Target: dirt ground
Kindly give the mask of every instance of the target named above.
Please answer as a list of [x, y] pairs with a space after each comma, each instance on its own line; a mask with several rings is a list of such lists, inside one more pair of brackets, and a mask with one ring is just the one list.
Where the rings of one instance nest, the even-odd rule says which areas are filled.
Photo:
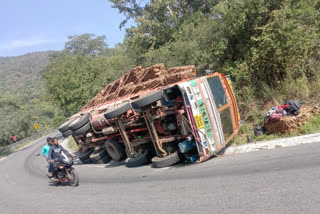
[[271, 134], [276, 133], [281, 133], [281, 134], [298, 131], [301, 126], [305, 123], [309, 121], [312, 116], [313, 115], [320, 112], [320, 111], [319, 107], [315, 106], [302, 106], [300, 109], [300, 114], [296, 116], [287, 116], [283, 117], [279, 120], [274, 121], [270, 121], [270, 122], [265, 124], [265, 127], [267, 131], [267, 133]]

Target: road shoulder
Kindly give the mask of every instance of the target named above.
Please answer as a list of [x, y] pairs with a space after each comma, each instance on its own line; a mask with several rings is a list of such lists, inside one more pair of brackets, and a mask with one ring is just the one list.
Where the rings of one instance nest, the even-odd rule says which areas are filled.
[[224, 152], [224, 155], [229, 155], [241, 153], [251, 152], [277, 148], [287, 147], [313, 143], [320, 143], [320, 133], [314, 133], [316, 134], [311, 134], [307, 135], [284, 138], [271, 140], [258, 142], [259, 143], [253, 143], [238, 145], [228, 147]]

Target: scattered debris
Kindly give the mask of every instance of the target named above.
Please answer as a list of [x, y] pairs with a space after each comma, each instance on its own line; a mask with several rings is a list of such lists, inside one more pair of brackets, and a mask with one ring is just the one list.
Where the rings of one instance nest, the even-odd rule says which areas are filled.
[[255, 136], [259, 136], [265, 134], [266, 132], [266, 128], [265, 130], [264, 126], [258, 125], [254, 127], [254, 132]]
[[267, 123], [265, 123], [265, 127], [267, 131], [268, 134], [279, 133], [283, 134], [285, 133], [294, 132], [298, 130], [302, 125], [308, 121], [309, 121], [313, 114], [320, 112], [318, 107], [304, 106], [302, 107], [301, 107], [299, 111], [300, 111], [299, 115], [295, 116], [289, 116], [283, 117], [278, 120], [274, 120], [270, 121]]
[[247, 141], [248, 143], [252, 143], [253, 141], [252, 137], [249, 135], [247, 135]]
[[299, 102], [295, 100], [287, 100], [284, 105], [280, 106], [273, 107], [267, 111], [265, 118], [265, 123], [269, 123], [270, 121], [274, 121], [279, 120], [283, 117], [288, 116], [296, 116], [300, 113], [299, 110], [301, 106]]

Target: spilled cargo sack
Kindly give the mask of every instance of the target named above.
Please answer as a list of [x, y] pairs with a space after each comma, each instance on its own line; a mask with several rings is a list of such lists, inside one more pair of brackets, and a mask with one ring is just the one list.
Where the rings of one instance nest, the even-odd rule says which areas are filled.
[[269, 116], [269, 120], [273, 120], [271, 121], [276, 120], [280, 120], [282, 118], [282, 114], [280, 113], [275, 112], [273, 113]]
[[265, 134], [266, 132], [265, 128], [263, 127], [265, 126], [258, 125], [254, 127], [254, 132], [255, 136], [259, 136]]
[[299, 110], [301, 106], [301, 104], [296, 100], [289, 100], [285, 102], [285, 105], [290, 105], [287, 107], [283, 109], [286, 110], [287, 114], [290, 115], [296, 116], [297, 115], [300, 113]]
[[265, 116], [265, 123], [268, 123], [271, 115], [273, 113], [278, 109], [277, 107], [273, 107], [269, 109]]

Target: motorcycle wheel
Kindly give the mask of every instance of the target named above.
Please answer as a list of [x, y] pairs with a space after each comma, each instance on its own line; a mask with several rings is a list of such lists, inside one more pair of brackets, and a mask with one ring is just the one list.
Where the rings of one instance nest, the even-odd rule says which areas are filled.
[[58, 181], [51, 180], [51, 181], [54, 186], [58, 186], [62, 183], [59, 181]]
[[68, 173], [71, 173], [73, 176], [74, 177], [72, 181], [71, 179], [69, 182], [71, 186], [75, 187], [79, 185], [79, 177], [77, 173], [73, 167], [72, 170]]

